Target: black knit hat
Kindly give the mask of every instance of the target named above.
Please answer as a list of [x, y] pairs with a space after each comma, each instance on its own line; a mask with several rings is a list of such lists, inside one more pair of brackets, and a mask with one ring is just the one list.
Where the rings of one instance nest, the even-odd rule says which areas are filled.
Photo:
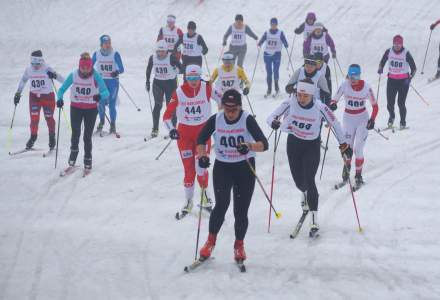
[[243, 21], [244, 19], [242, 14], [237, 14], [235, 17], [235, 21]]
[[196, 23], [193, 21], [189, 21], [187, 26], [187, 30], [188, 29], [196, 30]]
[[32, 52], [31, 55], [31, 56], [36, 57], [42, 57], [43, 55], [42, 56], [42, 51], [40, 50], [36, 50]]
[[222, 97], [222, 104], [226, 106], [237, 106], [237, 105], [241, 106], [242, 104], [242, 97], [240, 93], [236, 90], [234, 89], [230, 89], [225, 92]]

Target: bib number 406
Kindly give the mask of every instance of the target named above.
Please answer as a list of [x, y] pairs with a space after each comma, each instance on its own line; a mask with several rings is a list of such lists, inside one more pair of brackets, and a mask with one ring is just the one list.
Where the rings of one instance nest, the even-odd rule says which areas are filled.
[[244, 143], [244, 137], [242, 136], [233, 136], [225, 137], [227, 136], [222, 136], [220, 139], [220, 145], [221, 145], [226, 148], [230, 147], [231, 148], [236, 148], [239, 144]]

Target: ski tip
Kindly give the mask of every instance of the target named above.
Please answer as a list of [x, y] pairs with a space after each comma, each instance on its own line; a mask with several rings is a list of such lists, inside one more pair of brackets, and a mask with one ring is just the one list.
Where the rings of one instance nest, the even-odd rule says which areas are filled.
[[189, 267], [187, 266], [184, 267], [184, 272], [189, 273]]
[[276, 218], [279, 219], [283, 216], [282, 215], [281, 212], [276, 212], [278, 213], [275, 213]]
[[358, 230], [358, 232], [362, 234], [364, 232], [362, 227], [359, 227]]

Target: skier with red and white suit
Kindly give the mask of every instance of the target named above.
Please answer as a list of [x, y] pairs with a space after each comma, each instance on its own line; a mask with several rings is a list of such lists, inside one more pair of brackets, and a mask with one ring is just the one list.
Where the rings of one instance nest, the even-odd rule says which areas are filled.
[[174, 47], [178, 40], [183, 37], [183, 33], [181, 29], [179, 27], [175, 26], [176, 18], [175, 16], [171, 14], [167, 16], [167, 25], [163, 27], [161, 27], [158, 34], [157, 41], [163, 40], [166, 42], [168, 51], [169, 53], [173, 53], [178, 60], [180, 60], [181, 54], [181, 53], [177, 48], [175, 52]]
[[[191, 211], [193, 205], [194, 187], [195, 178], [197, 174], [197, 180], [200, 186], [205, 192], [202, 196], [204, 199], [203, 207], [210, 211], [212, 206], [211, 201], [206, 192], [209, 176], [207, 170], [199, 167], [196, 149], [197, 139], [206, 122], [211, 116], [211, 86], [206, 82], [201, 80], [201, 75], [202, 71], [199, 65], [187, 65], [185, 73], [187, 81], [174, 92], [163, 116], [163, 120], [169, 131], [170, 138], [177, 141], [177, 143], [184, 168], [184, 174], [185, 204], [180, 214], [176, 215], [177, 220], [183, 217]], [[178, 125], [176, 130], [172, 122], [172, 116], [176, 113]], [[210, 140], [207, 143], [207, 154], [210, 150]]]
[[[356, 170], [355, 179], [356, 184], [354, 188], [358, 189], [363, 184], [362, 171], [364, 160], [363, 150], [368, 136], [368, 130], [374, 129], [375, 121], [378, 111], [378, 105], [370, 85], [361, 79], [361, 67], [357, 64], [351, 64], [348, 69], [347, 80], [342, 83], [329, 106], [332, 110], [336, 110], [338, 101], [344, 96], [345, 102], [345, 109], [343, 117], [343, 129], [348, 143], [353, 150], [356, 158], [355, 163]], [[346, 183], [350, 175], [351, 159], [347, 159], [346, 164], [343, 168], [342, 177], [344, 183]], [[370, 117], [366, 108], [366, 101], [369, 101], [373, 108]]]

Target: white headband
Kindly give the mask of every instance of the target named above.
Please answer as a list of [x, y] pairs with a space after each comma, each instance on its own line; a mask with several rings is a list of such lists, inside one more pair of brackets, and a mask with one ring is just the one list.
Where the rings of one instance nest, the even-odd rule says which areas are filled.
[[315, 94], [316, 88], [314, 84], [303, 82], [298, 82], [297, 87], [297, 93], [299, 93], [313, 95]]
[[167, 22], [175, 22], [176, 21], [176, 17], [172, 15], [169, 15], [167, 18]]
[[44, 61], [45, 60], [41, 57], [33, 56], [31, 56], [31, 64], [35, 64], [38, 65], [43, 63]]

